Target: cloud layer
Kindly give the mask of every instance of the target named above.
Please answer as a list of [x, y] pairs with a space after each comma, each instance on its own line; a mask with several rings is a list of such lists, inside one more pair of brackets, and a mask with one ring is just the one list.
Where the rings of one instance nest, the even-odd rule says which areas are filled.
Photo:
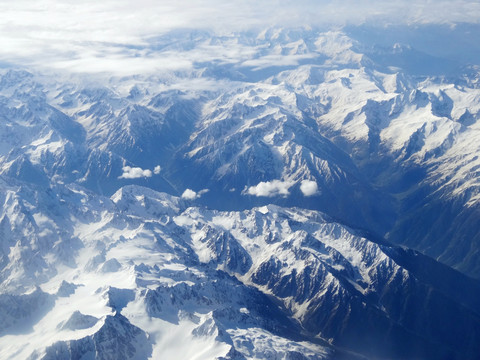
[[395, 1], [351, 0], [316, 0], [278, 1], [274, 0], [229, 2], [218, 0], [190, 0], [188, 4], [149, 0], [111, 0], [97, 1], [89, 0], [78, 2], [70, 0], [19, 0], [0, 3], [0, 61], [27, 66], [44, 66], [71, 71], [95, 73], [105, 71], [124, 74], [169, 70], [190, 69], [194, 60], [216, 58], [222, 61], [234, 57], [244, 56], [244, 49], [233, 44], [230, 48], [210, 46], [189, 52], [188, 56], [183, 55], [168, 41], [170, 34], [187, 29], [207, 30], [219, 34], [278, 26], [287, 27], [356, 24], [370, 21], [383, 24], [402, 23], [408, 24], [431, 23], [478, 22], [480, 18], [480, 4], [477, 0], [437, 1], [422, 0], [413, 2], [405, 0]]

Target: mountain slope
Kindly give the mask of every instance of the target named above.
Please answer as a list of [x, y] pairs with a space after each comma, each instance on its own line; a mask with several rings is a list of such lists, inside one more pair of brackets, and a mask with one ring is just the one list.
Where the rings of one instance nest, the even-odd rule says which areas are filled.
[[[29, 243], [18, 242], [4, 253], [11, 259], [21, 248], [17, 266], [30, 271], [16, 274], [7, 266], [2, 268], [3, 294], [28, 293], [38, 282], [43, 284], [36, 291], [50, 301], [39, 319], [26, 314], [20, 323], [9, 325], [1, 338], [2, 358], [21, 357], [46, 358], [89, 356], [95, 348], [97, 358], [140, 358], [162, 356], [175, 351], [168, 334], [178, 334], [194, 349], [205, 347], [199, 358], [271, 358], [275, 352], [279, 356], [300, 356], [310, 359], [344, 356], [348, 350], [369, 356], [401, 358], [406, 356], [470, 358], [479, 351], [476, 347], [480, 324], [478, 297], [480, 284], [430, 260], [416, 260], [421, 255], [372, 241], [315, 211], [268, 206], [240, 212], [222, 212], [190, 207], [178, 199], [140, 187], [123, 187], [111, 199], [99, 197], [77, 186], [60, 186], [48, 192], [57, 196], [41, 197], [42, 190], [28, 187], [28, 192], [10, 190], [23, 206], [4, 207], [2, 218], [3, 231], [15, 232], [20, 221], [24, 229], [35, 227], [38, 234], [49, 234], [57, 226], [63, 229], [60, 242], [51, 236], [31, 238]], [[445, 275], [444, 282], [431, 275], [439, 271]], [[457, 294], [453, 290], [459, 281], [464, 285]], [[26, 302], [29, 295], [14, 295]], [[119, 336], [124, 339], [117, 343], [110, 340]], [[51, 208], [63, 210], [52, 213]], [[30, 331], [22, 330], [28, 324]]]

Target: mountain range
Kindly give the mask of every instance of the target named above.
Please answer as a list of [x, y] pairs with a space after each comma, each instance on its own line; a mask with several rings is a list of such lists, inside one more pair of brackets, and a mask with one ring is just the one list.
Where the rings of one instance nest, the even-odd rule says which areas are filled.
[[[194, 58], [193, 67], [146, 75], [99, 77], [5, 66], [0, 76], [0, 263], [0, 358], [10, 359], [476, 359], [480, 353], [480, 233], [477, 219], [480, 209], [480, 124], [479, 66], [430, 48], [416, 49], [415, 44], [372, 41], [371, 28], [359, 27], [338, 30], [273, 28], [223, 35], [200, 31], [174, 31], [151, 41], [159, 52]], [[465, 25], [449, 32], [443, 26], [435, 31], [456, 35], [465, 30]]]

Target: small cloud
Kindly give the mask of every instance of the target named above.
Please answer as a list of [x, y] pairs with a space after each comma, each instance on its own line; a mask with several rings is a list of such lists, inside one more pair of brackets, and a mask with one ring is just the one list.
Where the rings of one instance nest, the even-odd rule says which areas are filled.
[[189, 200], [194, 200], [200, 198], [201, 196], [209, 191], [208, 189], [204, 189], [197, 192], [194, 191], [190, 189], [186, 189], [181, 196], [182, 199]]
[[123, 173], [123, 174], [117, 178], [122, 179], [133, 179], [145, 177], [152, 177], [152, 171], [148, 169], [143, 169], [139, 167], [135, 167], [126, 166], [122, 167]]
[[259, 196], [268, 197], [272, 197], [281, 195], [282, 196], [289, 196], [289, 189], [294, 183], [293, 181], [289, 181], [273, 180], [274, 181], [261, 182], [255, 186], [251, 186], [243, 191], [243, 194], [246, 194], [261, 197]]
[[302, 180], [301, 182], [300, 189], [302, 192], [304, 196], [311, 196], [317, 194], [318, 190], [318, 186], [316, 182], [311, 180]]
[[153, 171], [154, 174], [157, 175], [161, 172], [161, 167], [162, 166], [159, 165], [155, 166], [155, 167]]
[[190, 189], [187, 189], [182, 193], [181, 198], [184, 199], [189, 200], [193, 200], [197, 198], [197, 196], [198, 196], [196, 192]]

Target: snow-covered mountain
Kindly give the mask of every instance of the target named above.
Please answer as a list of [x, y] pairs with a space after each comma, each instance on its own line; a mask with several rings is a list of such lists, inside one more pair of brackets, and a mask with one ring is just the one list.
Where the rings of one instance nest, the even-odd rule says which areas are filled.
[[480, 327], [479, 302], [480, 284], [417, 253], [372, 240], [318, 212], [270, 205], [239, 212], [224, 212], [189, 206], [183, 200], [137, 186], [124, 186], [109, 198], [99, 196], [74, 185], [59, 185], [47, 189], [19, 183], [14, 187], [1, 186], [5, 193], [1, 224], [4, 244], [2, 267], [2, 317], [1, 358], [64, 358], [169, 358], [182, 349], [183, 359], [242, 358], [319, 358], [374, 356], [385, 357], [470, 358], [479, 351], [476, 340]]
[[[156, 49], [167, 56], [177, 52], [194, 60], [192, 68], [147, 75], [105, 78], [6, 68], [0, 76], [0, 312], [0, 358], [18, 359], [159, 359], [360, 359], [364, 358], [475, 359], [480, 350], [480, 272], [478, 212], [480, 208], [478, 160], [480, 98], [477, 67], [405, 44], [371, 44], [362, 37], [362, 28], [331, 31], [274, 28], [265, 31], [218, 35], [205, 31], [173, 32], [154, 40]], [[437, 68], [424, 65], [434, 60]]]

